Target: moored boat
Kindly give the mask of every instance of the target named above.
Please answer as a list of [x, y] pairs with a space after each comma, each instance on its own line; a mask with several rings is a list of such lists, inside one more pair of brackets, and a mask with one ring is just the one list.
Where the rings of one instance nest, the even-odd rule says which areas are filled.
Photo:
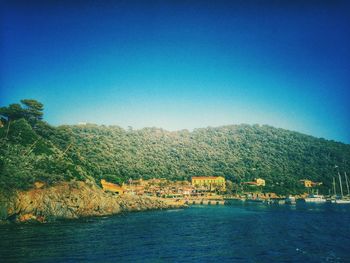
[[333, 182], [334, 196], [331, 200], [332, 203], [339, 204], [350, 204], [350, 194], [348, 180], [346, 172], [345, 175], [345, 180], [347, 188], [348, 194], [347, 196], [344, 196], [343, 192], [341, 176], [339, 172], [338, 173], [339, 181], [339, 185], [341, 194], [340, 198], [338, 195], [337, 197], [335, 183], [335, 178], [333, 178]]
[[326, 200], [323, 195], [313, 194], [309, 195], [308, 197], [304, 198], [304, 201], [308, 203], [322, 203], [326, 202]]
[[332, 200], [332, 203], [341, 204], [350, 204], [350, 200], [348, 199], [340, 198], [342, 199], [338, 199]]
[[288, 204], [292, 205], [296, 204], [296, 198], [293, 196], [289, 195], [285, 200], [285, 203]]

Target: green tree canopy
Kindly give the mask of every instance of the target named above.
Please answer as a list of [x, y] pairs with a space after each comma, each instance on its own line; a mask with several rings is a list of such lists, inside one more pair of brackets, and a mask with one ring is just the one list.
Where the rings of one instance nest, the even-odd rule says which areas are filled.
[[15, 103], [16, 104], [11, 104], [7, 107], [1, 107], [0, 110], [0, 116], [8, 122], [15, 120], [17, 120], [23, 118], [32, 123], [39, 120], [42, 120], [43, 116], [43, 110], [44, 108], [42, 103], [33, 99], [23, 99], [22, 101], [21, 99], [21, 104]]
[[7, 107], [1, 107], [0, 110], [0, 115], [6, 119], [8, 121], [19, 119], [24, 117], [25, 116], [25, 112], [21, 105], [16, 103], [17, 104], [11, 104]]
[[323, 183], [320, 187], [320, 192], [327, 193], [332, 186], [332, 180], [336, 172], [333, 165], [337, 165], [342, 173], [350, 171], [350, 145], [313, 137], [299, 133], [264, 125], [232, 125], [213, 128], [196, 129], [191, 132], [185, 130], [173, 132], [155, 128], [133, 129], [126, 130], [116, 126], [80, 125], [68, 125], [53, 127], [41, 120], [43, 108], [42, 104], [33, 100], [23, 100], [22, 105], [14, 104], [0, 108], [0, 115], [12, 122], [0, 128], [0, 187], [8, 185], [6, 181], [11, 180], [11, 188], [28, 188], [33, 181], [40, 180], [51, 183], [63, 180], [94, 178], [97, 182], [104, 178], [117, 183], [131, 179], [165, 178], [172, 180], [188, 180], [193, 176], [223, 176], [233, 184], [228, 183], [228, 189], [235, 189], [243, 183], [258, 178], [265, 179], [266, 184], [262, 191], [282, 193], [299, 193], [306, 190], [298, 180], [305, 179]]

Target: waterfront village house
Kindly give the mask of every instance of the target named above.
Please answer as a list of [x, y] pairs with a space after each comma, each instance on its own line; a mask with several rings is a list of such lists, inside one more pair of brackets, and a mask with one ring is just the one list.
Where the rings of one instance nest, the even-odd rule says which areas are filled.
[[199, 188], [202, 187], [208, 188], [211, 190], [216, 189], [220, 189], [223, 191], [225, 191], [226, 190], [225, 185], [225, 178], [221, 176], [216, 176], [218, 177], [212, 176], [202, 176], [198, 177], [192, 177], [192, 185]]
[[300, 180], [300, 182], [304, 184], [304, 187], [309, 188], [317, 186], [322, 184], [322, 182], [314, 182], [310, 180], [304, 179], [305, 180]]
[[242, 183], [244, 184], [254, 186], [265, 186], [265, 180], [260, 178], [259, 178], [255, 179], [255, 181]]
[[123, 184], [123, 186], [126, 191], [127, 192], [134, 195], [142, 195], [146, 193], [147, 194], [149, 194], [145, 192], [145, 187], [148, 183], [148, 181], [141, 178], [137, 180], [129, 178], [128, 184]]
[[101, 182], [102, 187], [104, 191], [112, 192], [115, 193], [120, 194], [124, 193], [124, 191], [123, 187], [120, 186], [116, 184], [105, 181], [107, 180], [102, 179]]
[[194, 191], [193, 185], [192, 187], [190, 186], [186, 187], [185, 187], [180, 190], [182, 190], [182, 194], [188, 196], [192, 195]]

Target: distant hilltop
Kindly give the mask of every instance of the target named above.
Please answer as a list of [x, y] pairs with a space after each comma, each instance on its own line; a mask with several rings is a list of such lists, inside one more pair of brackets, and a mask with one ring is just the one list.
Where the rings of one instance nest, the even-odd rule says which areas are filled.
[[264, 125], [231, 125], [196, 129], [192, 131], [184, 130], [172, 132], [156, 128], [147, 128], [136, 130], [126, 130], [117, 126], [81, 125], [66, 125], [54, 127], [43, 121], [43, 105], [33, 100], [23, 100], [27, 104], [23, 107], [14, 106], [1, 108], [0, 146], [1, 166], [0, 190], [7, 191], [14, 189], [24, 189], [32, 186], [34, 181], [42, 181], [50, 185], [61, 181], [93, 179], [99, 184], [101, 179], [120, 184], [131, 179], [165, 178], [172, 180], [188, 180], [192, 177], [206, 175], [221, 176], [235, 185], [261, 178], [266, 181], [266, 191], [280, 193], [297, 192], [300, 187], [300, 181], [306, 178], [314, 182], [324, 182], [319, 186], [321, 192], [328, 192], [332, 185], [332, 178], [338, 171], [350, 173], [350, 145], [318, 138], [287, 130]]

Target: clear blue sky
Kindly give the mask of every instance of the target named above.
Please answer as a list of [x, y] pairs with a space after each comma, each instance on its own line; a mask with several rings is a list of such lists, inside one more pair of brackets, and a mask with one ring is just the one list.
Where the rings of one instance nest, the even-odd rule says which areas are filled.
[[45, 103], [45, 120], [54, 125], [88, 122], [138, 128], [154, 126], [170, 130], [244, 123], [259, 123], [298, 131], [320, 137], [350, 143], [350, 5], [343, 1], [161, 1], [33, 1], [9, 1], [1, 4], [0, 67], [0, 105], [7, 105], [23, 98], [33, 98]]

